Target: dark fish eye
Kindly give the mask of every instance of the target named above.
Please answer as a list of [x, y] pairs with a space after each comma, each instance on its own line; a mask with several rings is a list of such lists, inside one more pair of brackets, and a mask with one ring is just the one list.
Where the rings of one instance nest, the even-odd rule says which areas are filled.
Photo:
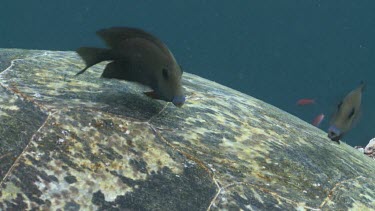
[[165, 80], [167, 80], [169, 77], [168, 70], [164, 68], [163, 67], [162, 74]]
[[348, 119], [352, 118], [354, 114], [355, 110], [354, 107], [349, 114], [348, 117]]

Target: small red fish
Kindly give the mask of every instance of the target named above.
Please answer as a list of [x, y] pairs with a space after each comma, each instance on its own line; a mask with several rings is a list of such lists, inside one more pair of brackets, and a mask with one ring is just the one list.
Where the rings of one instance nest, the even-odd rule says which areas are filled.
[[324, 119], [325, 115], [323, 114], [319, 114], [319, 115], [315, 117], [312, 123], [314, 126], [318, 127]]
[[311, 99], [306, 98], [298, 100], [296, 104], [300, 106], [312, 104], [315, 104], [315, 99]]

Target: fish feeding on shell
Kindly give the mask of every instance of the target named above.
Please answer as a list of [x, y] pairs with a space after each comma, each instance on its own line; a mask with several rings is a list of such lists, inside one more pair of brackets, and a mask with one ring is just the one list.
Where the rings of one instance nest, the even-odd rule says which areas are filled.
[[362, 94], [365, 84], [362, 82], [360, 86], [349, 93], [345, 97], [338, 105], [336, 111], [333, 116], [331, 120], [331, 124], [328, 130], [328, 137], [333, 141], [339, 142], [343, 135], [351, 129], [360, 112], [360, 108], [361, 104]]
[[101, 37], [106, 42], [108, 49], [89, 47], [82, 47], [76, 50], [76, 51], [86, 63], [86, 67], [76, 74], [82, 74], [90, 67], [103, 61], [112, 61], [106, 65], [101, 77], [105, 78], [111, 78], [135, 82], [145, 85], [153, 89], [153, 91], [146, 94], [154, 98], [170, 102], [179, 107], [183, 105], [185, 101], [185, 97], [181, 83], [182, 71], [173, 55], [166, 45], [154, 36], [140, 29], [124, 27], [113, 27], [115, 28], [104, 29], [97, 31], [97, 35]]

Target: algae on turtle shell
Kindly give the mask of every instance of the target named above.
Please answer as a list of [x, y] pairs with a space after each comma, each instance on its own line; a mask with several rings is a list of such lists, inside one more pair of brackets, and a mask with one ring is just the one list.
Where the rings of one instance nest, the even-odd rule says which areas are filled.
[[324, 132], [283, 111], [254, 98], [194, 75], [184, 73], [183, 82], [188, 98], [183, 108], [177, 108], [169, 103], [153, 100], [142, 94], [144, 87], [129, 82], [99, 78], [104, 64], [92, 67], [92, 73], [75, 77], [75, 73], [85, 65], [74, 52], [0, 49], [0, 116], [1, 120], [0, 137], [0, 210], [17, 209], [118, 210], [217, 210], [221, 209], [266, 210], [291, 210], [295, 209], [318, 210], [375, 209], [375, 162], [346, 144], [338, 145], [327, 138]]

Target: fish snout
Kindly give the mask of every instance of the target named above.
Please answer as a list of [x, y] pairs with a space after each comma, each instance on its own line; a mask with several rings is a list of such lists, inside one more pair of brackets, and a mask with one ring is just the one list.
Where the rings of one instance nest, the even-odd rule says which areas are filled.
[[335, 126], [333, 125], [329, 127], [328, 132], [328, 136], [332, 141], [336, 141], [337, 142], [341, 139], [342, 135], [342, 132]]
[[174, 96], [172, 100], [172, 102], [175, 106], [180, 107], [184, 104], [186, 99], [185, 96]]

